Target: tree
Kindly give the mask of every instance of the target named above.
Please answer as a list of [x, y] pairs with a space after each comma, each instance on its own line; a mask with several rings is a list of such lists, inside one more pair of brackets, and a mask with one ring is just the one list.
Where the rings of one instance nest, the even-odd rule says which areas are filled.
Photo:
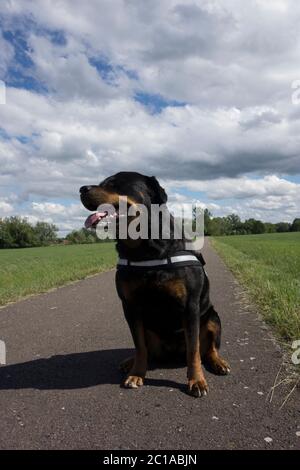
[[31, 225], [26, 218], [21, 218], [17, 216], [13, 216], [0, 220], [0, 248], [24, 248], [45, 245], [57, 240], [56, 232], [59, 230], [54, 225], [43, 222], [39, 222], [34, 226]]
[[238, 234], [242, 232], [243, 225], [239, 216], [238, 215], [233, 213], [226, 217], [226, 225], [228, 234], [233, 235]]
[[14, 241], [11, 235], [7, 225], [5, 222], [5, 220], [0, 219], [0, 248], [9, 248], [13, 246]]
[[276, 224], [276, 231], [280, 233], [287, 232], [291, 231], [290, 230], [291, 224], [290, 224], [286, 222], [280, 222]]
[[244, 226], [246, 230], [247, 233], [252, 234], [260, 234], [265, 233], [265, 227], [264, 223], [260, 221], [253, 218], [252, 218], [245, 220]]
[[37, 222], [34, 228], [34, 230], [37, 240], [40, 245], [47, 245], [56, 241], [57, 239], [57, 235], [58, 229], [54, 224], [50, 224], [45, 222]]
[[271, 223], [264, 223], [265, 227], [265, 233], [275, 233], [276, 231], [276, 225]]
[[256, 220], [254, 226], [254, 232], [252, 233], [257, 234], [261, 234], [265, 233], [265, 227], [263, 222], [259, 220]]
[[295, 218], [291, 226], [290, 230], [293, 232], [300, 232], [300, 218]]
[[79, 230], [74, 230], [66, 236], [66, 240], [73, 244], [81, 244], [94, 243], [98, 241], [100, 241], [97, 237], [95, 233], [84, 228]]
[[210, 226], [212, 215], [210, 211], [206, 208], [204, 211], [204, 236], [211, 235], [210, 231]]
[[224, 220], [224, 218], [218, 217], [214, 218], [212, 218], [210, 222], [210, 234], [213, 236], [217, 236], [226, 235], [226, 224]]
[[37, 239], [32, 225], [28, 222], [26, 218], [20, 218], [16, 216], [13, 216], [8, 218], [4, 219], [3, 223], [4, 225], [3, 230], [6, 235], [6, 244], [2, 248], [22, 248], [34, 246], [37, 246]]

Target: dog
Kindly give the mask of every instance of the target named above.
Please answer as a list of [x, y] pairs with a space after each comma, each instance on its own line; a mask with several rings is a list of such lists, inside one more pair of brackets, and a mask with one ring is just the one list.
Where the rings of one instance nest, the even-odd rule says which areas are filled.
[[[127, 373], [123, 385], [127, 388], [137, 389], [143, 385], [149, 360], [161, 361], [167, 358], [173, 359], [185, 356], [187, 368], [187, 391], [191, 396], [198, 397], [205, 396], [208, 392], [208, 385], [203, 372], [202, 362], [214, 373], [220, 375], [228, 374], [230, 370], [228, 363], [219, 354], [221, 335], [221, 321], [209, 298], [209, 281], [203, 266], [203, 258], [199, 252], [189, 253], [197, 261], [189, 265], [175, 264], [167, 267], [163, 265], [151, 266], [151, 260], [169, 260], [177, 254], [185, 251], [185, 241], [171, 236], [170, 239], [164, 239], [159, 231], [159, 238], [138, 239], [116, 237], [116, 248], [121, 260], [126, 260], [127, 266], [118, 265], [116, 273], [116, 287], [132, 337], [135, 347], [135, 354], [122, 363], [121, 368]], [[101, 204], [110, 204], [115, 208], [117, 228], [119, 223], [119, 198], [126, 196], [128, 208], [141, 205], [150, 210], [152, 204], [166, 205], [168, 195], [154, 176], [149, 177], [135, 172], [120, 172], [107, 178], [98, 185], [84, 186], [80, 188], [80, 197], [83, 205], [90, 211], [96, 211]], [[94, 227], [107, 216], [107, 212], [97, 213], [87, 217], [86, 227]], [[170, 213], [171, 233], [174, 228], [174, 219]]]

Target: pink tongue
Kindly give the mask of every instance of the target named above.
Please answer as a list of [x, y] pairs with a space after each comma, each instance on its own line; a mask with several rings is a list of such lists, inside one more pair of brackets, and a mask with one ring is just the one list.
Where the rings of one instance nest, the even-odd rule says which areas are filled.
[[103, 218], [107, 216], [107, 212], [99, 212], [92, 214], [86, 219], [85, 224], [85, 228], [90, 228], [95, 225]]

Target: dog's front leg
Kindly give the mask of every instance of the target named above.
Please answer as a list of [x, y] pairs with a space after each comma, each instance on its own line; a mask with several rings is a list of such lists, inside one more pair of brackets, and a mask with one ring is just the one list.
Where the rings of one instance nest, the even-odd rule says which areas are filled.
[[186, 343], [187, 361], [188, 393], [195, 397], [200, 397], [206, 395], [208, 391], [208, 386], [202, 369], [200, 353], [200, 324], [199, 305], [198, 302], [189, 305], [185, 314], [184, 323], [184, 327]]
[[128, 323], [130, 328], [135, 347], [135, 355], [132, 367], [123, 385], [128, 388], [137, 388], [143, 385], [147, 369], [147, 350], [146, 346], [144, 326], [142, 321], [137, 315], [133, 314], [126, 309], [125, 314]]

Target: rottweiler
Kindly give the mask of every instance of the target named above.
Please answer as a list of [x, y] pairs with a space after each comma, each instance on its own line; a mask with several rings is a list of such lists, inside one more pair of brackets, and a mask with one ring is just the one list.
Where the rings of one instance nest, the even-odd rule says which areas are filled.
[[[165, 239], [159, 230], [159, 236], [152, 240], [150, 232], [148, 238], [120, 238], [117, 230], [116, 247], [120, 259], [132, 262], [132, 266], [118, 266], [116, 273], [116, 286], [131, 333], [135, 347], [135, 355], [122, 363], [121, 368], [127, 374], [123, 384], [126, 388], [138, 388], [143, 385], [149, 360], [161, 361], [167, 358], [178, 359], [184, 355], [187, 366], [187, 390], [190, 395], [197, 397], [207, 395], [208, 387], [203, 371], [201, 361], [213, 372], [220, 375], [228, 374], [230, 370], [228, 363], [220, 356], [221, 324], [220, 319], [209, 298], [209, 281], [202, 262], [203, 258], [199, 252], [194, 252], [200, 262], [191, 265], [161, 266], [134, 266], [135, 262], [169, 259], [173, 256], [185, 251], [185, 240], [172, 237], [174, 229], [174, 218], [170, 214], [171, 228], [171, 238]], [[107, 178], [98, 185], [84, 186], [80, 188], [80, 197], [85, 208], [95, 212], [101, 204], [111, 204], [115, 210], [117, 229], [118, 225], [120, 196], [127, 196], [128, 207], [143, 204], [151, 213], [151, 204], [165, 205], [167, 201], [167, 194], [154, 176], [149, 177], [135, 172], [120, 172]], [[87, 218], [86, 227], [94, 227], [108, 214], [96, 212]]]

